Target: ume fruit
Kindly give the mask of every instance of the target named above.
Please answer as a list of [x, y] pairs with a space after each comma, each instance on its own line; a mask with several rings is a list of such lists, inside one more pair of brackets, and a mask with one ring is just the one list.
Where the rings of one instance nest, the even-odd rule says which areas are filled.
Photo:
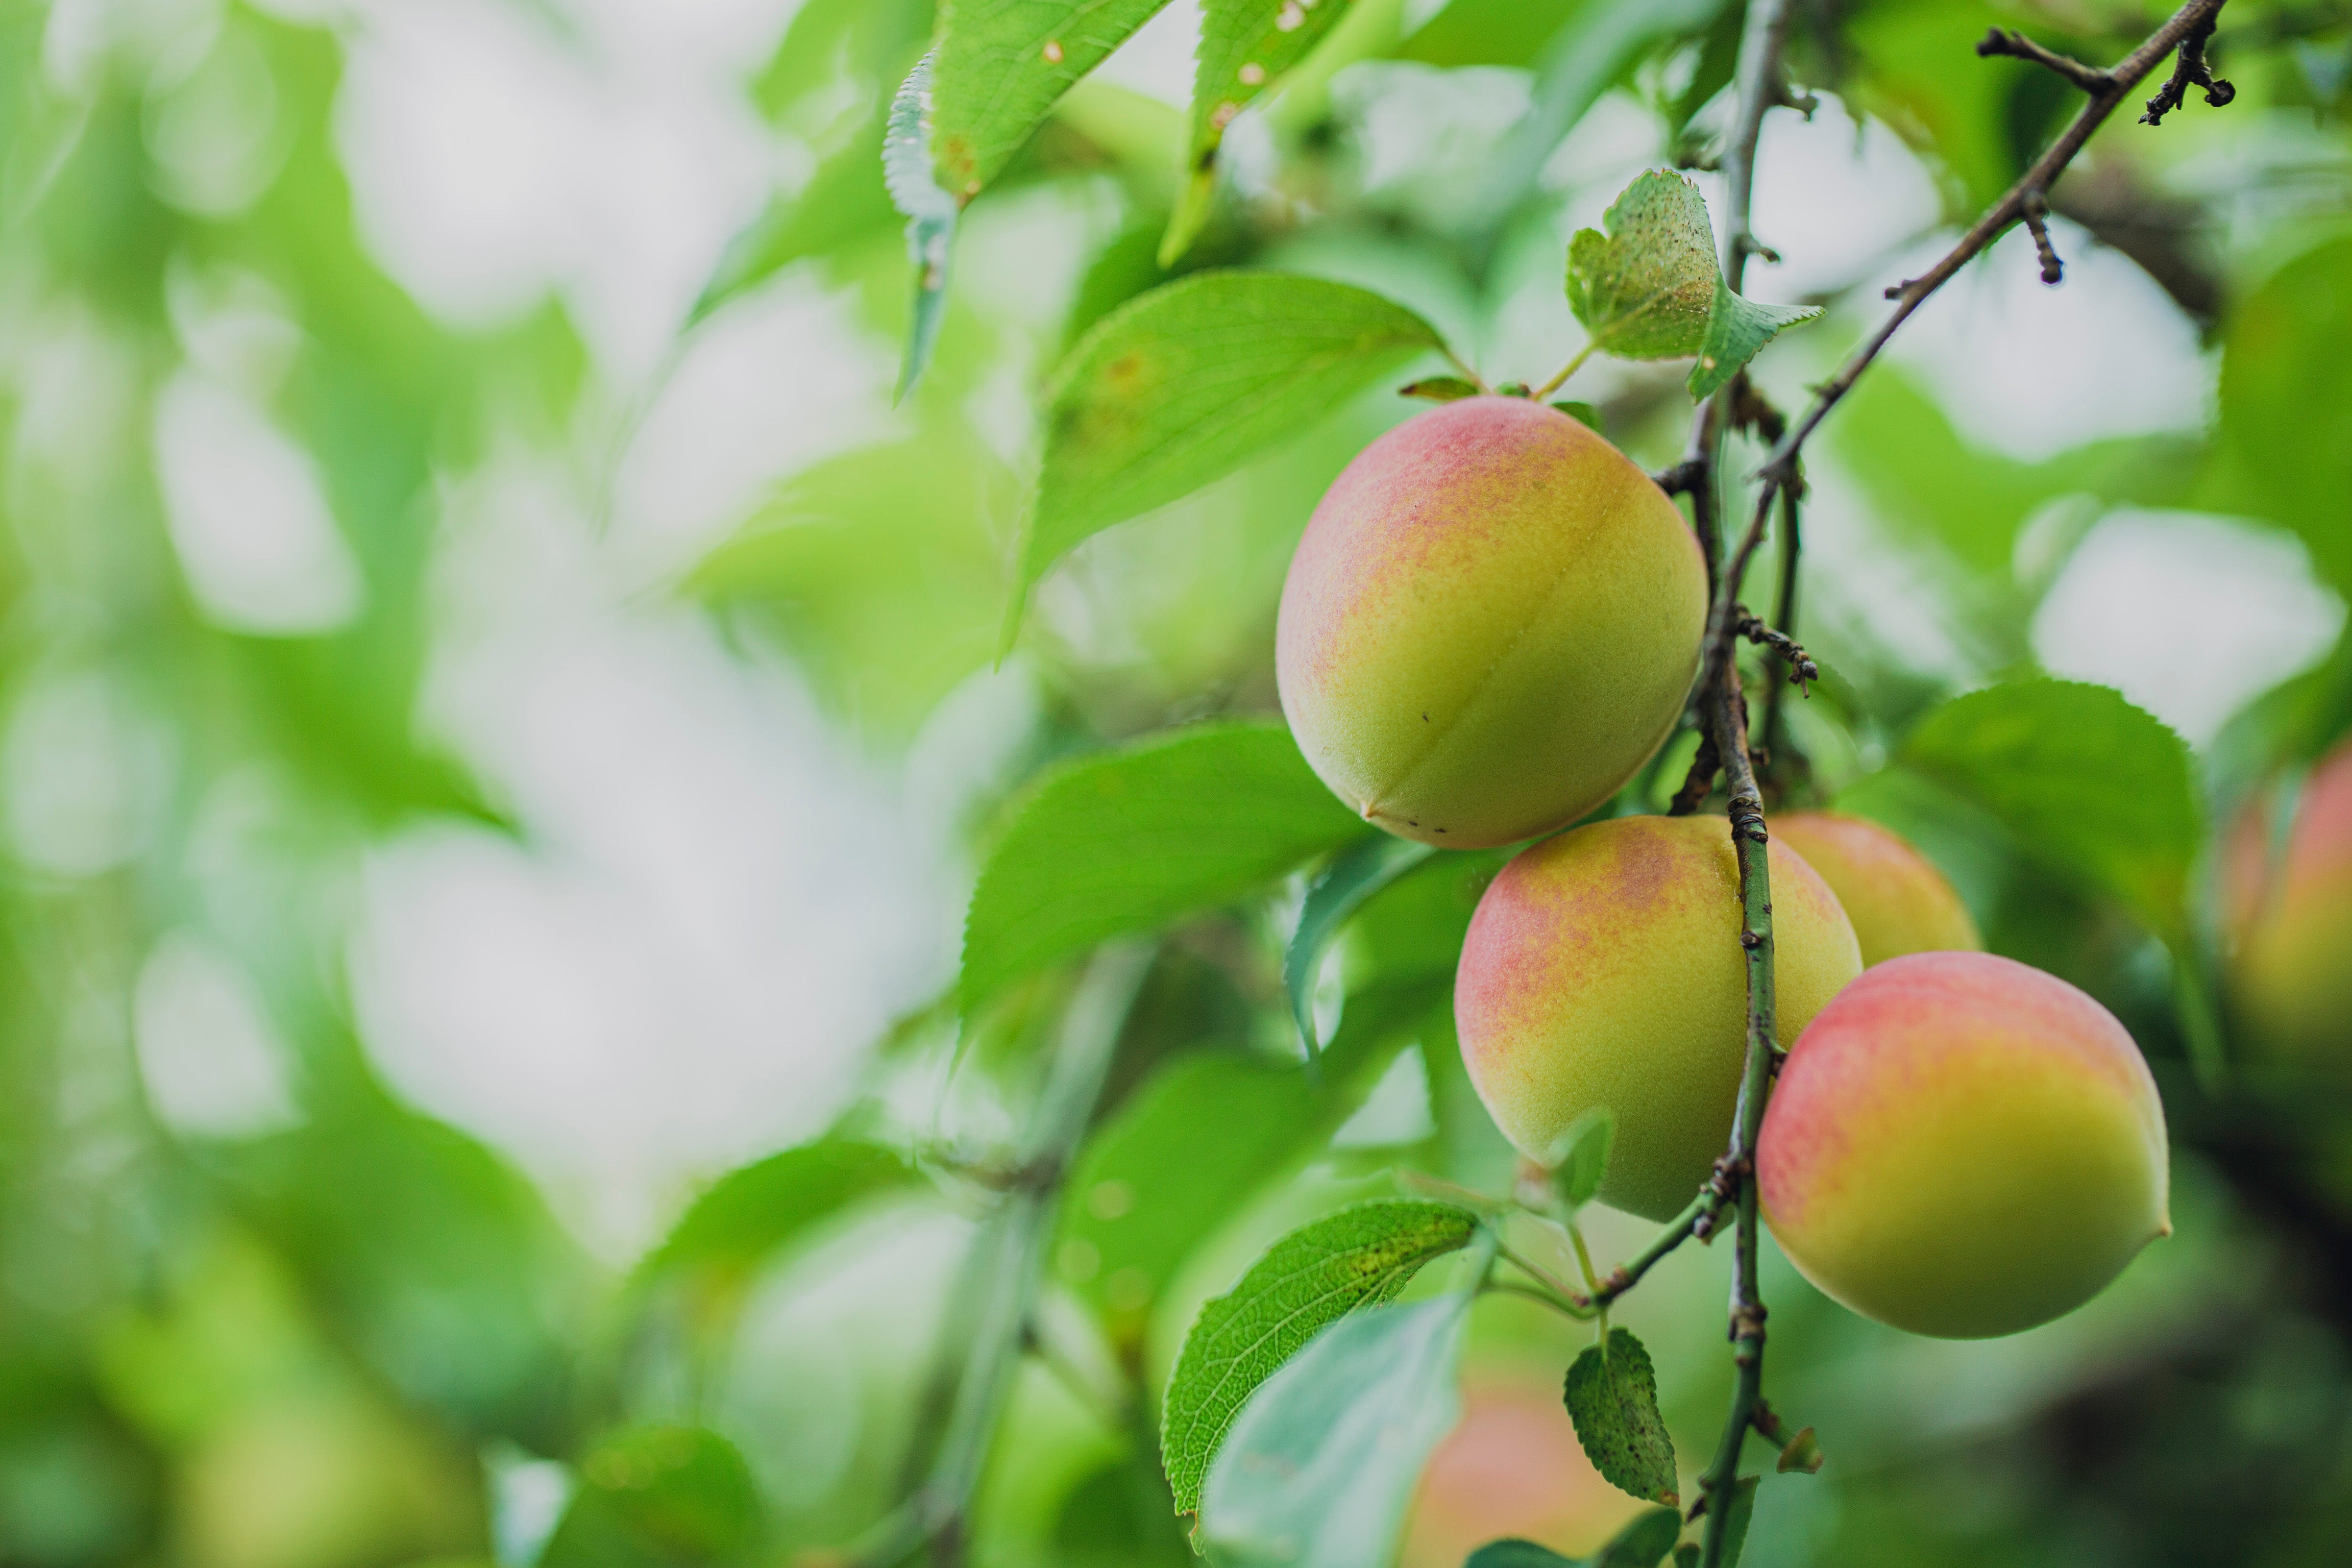
[[[1616, 1137], [1599, 1196], [1613, 1206], [1653, 1218], [1668, 1219], [1694, 1198], [1727, 1146], [1745, 1056], [1746, 981], [1736, 853], [1723, 817], [1629, 816], [1591, 824], [1538, 844], [1511, 860], [1482, 897], [1461, 952], [1454, 1004], [1465, 1064], [1489, 1113], [1518, 1150], [1538, 1160], [1585, 1112], [1604, 1106], [1616, 1117]], [[1769, 844], [1780, 1038], [1790, 1040], [1862, 967], [1853, 933], [1832, 892], [1790, 848]]]
[[1928, 952], [1895, 959], [1870, 970], [1815, 1016], [1787, 1058], [1761, 1124], [1757, 1177], [1764, 1215], [1786, 1256], [1823, 1291], [1864, 1316], [1919, 1334], [1973, 1339], [2019, 1331], [2066, 1313], [2101, 1290], [2149, 1240], [2168, 1233], [2167, 1138], [2158, 1090], [2137, 1047], [2112, 1014], [2069, 984], [2010, 959], [1977, 952]]
[[1635, 464], [1579, 421], [1527, 398], [1467, 398], [1419, 416], [1376, 439], [1339, 476], [1315, 511], [1290, 567], [1280, 604], [1276, 667], [1283, 708], [1304, 753], [1324, 783], [1368, 819], [1399, 836], [1459, 849], [1512, 843], [1561, 826], [1610, 798], [1657, 749], [1675, 724], [1695, 673], [1706, 614], [1704, 565], [1692, 532], [1675, 506]]
[[2229, 973], [2231, 1004], [2257, 1054], [2274, 1063], [2341, 1071], [2352, 1067], [2352, 744], [2337, 749], [2309, 772], [2284, 837], [2274, 838], [2269, 812], [2252, 807], [2239, 818], [2224, 858], [2230, 941]]
[[1944, 875], [1904, 838], [1874, 821], [1826, 812], [1797, 812], [1773, 817], [1769, 830], [1779, 839], [1793, 847], [1831, 888], [1852, 921], [1865, 968], [1908, 952], [1981, 949], [1983, 944], [1973, 918]]

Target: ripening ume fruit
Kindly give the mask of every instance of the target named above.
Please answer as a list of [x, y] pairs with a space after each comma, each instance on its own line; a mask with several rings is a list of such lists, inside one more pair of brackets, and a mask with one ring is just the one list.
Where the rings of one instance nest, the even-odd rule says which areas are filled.
[[1570, 822], [1612, 796], [1657, 749], [1675, 725], [1696, 668], [1706, 611], [1705, 568], [1690, 527], [1642, 468], [1578, 420], [1528, 399], [1486, 396], [1461, 400], [1416, 416], [1373, 441], [1337, 479], [1312, 516], [1288, 571], [1278, 614], [1277, 673], [1282, 706], [1305, 755], [1327, 785], [1370, 821], [1396, 835], [1457, 849], [1513, 843]]
[[1867, 819], [1824, 812], [1797, 812], [1773, 817], [1769, 831], [1795, 848], [1831, 888], [1853, 924], [1865, 968], [1913, 952], [1981, 950], [1983, 943], [1973, 917], [1944, 875], [1908, 842], [1886, 827]]
[[1763, 1214], [1781, 1248], [1805, 1278], [1854, 1311], [1903, 1330], [1943, 1338], [1981, 1338], [2015, 1332], [2057, 1318], [2096, 1295], [2148, 1241], [2168, 1233], [2167, 1136], [2158, 1092], [2140, 1052], [2118, 1021], [2089, 995], [2054, 976], [1995, 954], [1944, 952], [1906, 955], [1874, 968], [1848, 987], [1805, 1028], [1782, 1067], [1761, 1126], [1757, 1175]]
[[2352, 743], [2346, 743], [2314, 766], [2305, 783], [2283, 840], [2274, 837], [2271, 812], [2251, 805], [2235, 823], [2224, 859], [2231, 1003], [2257, 1055], [2275, 1062], [2342, 1070], [2352, 1067]]
[[[1615, 1207], [1656, 1219], [1670, 1218], [1695, 1197], [1727, 1146], [1745, 1056], [1747, 987], [1736, 853], [1723, 818], [1640, 816], [1590, 824], [1532, 847], [1507, 864], [1482, 897], [1462, 947], [1454, 1003], [1464, 1063], [1494, 1121], [1521, 1152], [1540, 1160], [1584, 1112], [1604, 1106], [1616, 1117], [1616, 1136], [1599, 1196]], [[1778, 1033], [1785, 1043], [1862, 969], [1853, 931], [1830, 889], [1790, 847], [1775, 841], [1767, 846], [1774, 931]]]

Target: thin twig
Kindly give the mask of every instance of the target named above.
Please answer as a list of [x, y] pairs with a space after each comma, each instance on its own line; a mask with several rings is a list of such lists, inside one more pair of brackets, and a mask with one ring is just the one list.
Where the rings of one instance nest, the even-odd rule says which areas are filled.
[[2045, 67], [2087, 92], [2097, 93], [2107, 90], [2114, 85], [2109, 72], [2052, 51], [2018, 32], [1993, 27], [1975, 47], [1975, 53], [1981, 58], [2006, 56], [2024, 59]]
[[[1747, 610], [1744, 605], [1735, 605], [1735, 633], [1753, 645], [1770, 648], [1790, 670], [1790, 683], [1803, 689], [1820, 679], [1820, 668], [1806, 650], [1791, 637]], [[1791, 492], [1780, 492], [1785, 512], [1790, 510]]]
[[2216, 26], [2216, 18], [2210, 16], [2181, 39], [2177, 54], [2174, 72], [2154, 98], [2147, 100], [2140, 122], [2153, 126], [2160, 123], [2163, 115], [2182, 106], [2189, 87], [2204, 87], [2206, 102], [2212, 107], [2223, 107], [2234, 99], [2234, 86], [2214, 76], [2204, 54]]
[[1756, 476], [1769, 486], [1792, 479], [1798, 452], [1832, 407], [1843, 397], [1906, 319], [1968, 263], [2023, 216], [2029, 195], [2045, 195], [2097, 129], [2164, 58], [2195, 34], [2201, 69], [2202, 46], [2226, 0], [2189, 0], [2143, 43], [2105, 74], [2105, 84], [2094, 90], [2075, 119], [2019, 180], [1927, 272], [1888, 291], [1898, 303], [1884, 322], [1847, 359], [1832, 379], [1816, 389], [1812, 401], [1773, 448]]

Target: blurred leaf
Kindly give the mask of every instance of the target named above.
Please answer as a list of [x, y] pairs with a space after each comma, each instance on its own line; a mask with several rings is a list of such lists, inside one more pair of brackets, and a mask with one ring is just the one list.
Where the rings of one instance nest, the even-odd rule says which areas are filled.
[[960, 204], [968, 201], [993, 179], [1063, 94], [1163, 6], [1167, 0], [951, 0], [941, 18], [929, 117], [938, 184]]
[[1146, 1455], [1138, 1451], [1094, 1471], [1074, 1489], [1055, 1520], [1051, 1547], [1052, 1568], [1192, 1568], [1194, 1558], [1171, 1505], [1165, 1480]]
[[1901, 751], [1902, 763], [1979, 805], [2002, 822], [2025, 853], [2121, 900], [2170, 945], [2184, 946], [2189, 927], [2184, 902], [2203, 826], [2187, 746], [2177, 734], [2109, 688], [2043, 679], [2009, 682], [1962, 696], [1929, 712], [1912, 731]]
[[1554, 30], [1536, 64], [1530, 107], [1486, 163], [1488, 174], [1482, 205], [1496, 219], [1512, 211], [1535, 190], [1544, 165], [1582, 115], [1664, 39], [1701, 35], [1730, 0], [1649, 0], [1637, 5], [1612, 0], [1581, 0], [1568, 24]]
[[894, 1151], [853, 1139], [830, 1137], [785, 1150], [725, 1174], [697, 1197], [663, 1242], [638, 1264], [632, 1280], [640, 1288], [664, 1282], [688, 1290], [703, 1316], [728, 1312], [752, 1276], [770, 1259], [868, 1197], [922, 1187], [923, 1176]]
[[1830, 431], [1841, 463], [1861, 481], [1880, 514], [1939, 544], [1978, 573], [2006, 578], [2011, 571], [2020, 531], [2039, 508], [2058, 497], [2080, 493], [2116, 501], [2177, 506], [2203, 458], [2199, 446], [2176, 435], [2098, 440], [2036, 462], [2026, 462], [1969, 445], [1934, 399], [1900, 368], [1880, 363], [1856, 386]]
[[927, 55], [913, 67], [892, 100], [886, 125], [882, 156], [885, 182], [893, 205], [907, 219], [906, 238], [909, 259], [915, 269], [914, 300], [894, 402], [902, 401], [919, 381], [930, 358], [945, 311], [954, 233], [961, 204], [936, 182], [925, 118], [929, 104], [935, 55]]
[[1591, 0], [1450, 0], [1407, 38], [1396, 53], [1399, 58], [1447, 68], [1469, 66], [1527, 66], [1570, 18], [1591, 7]]
[[1581, 1446], [1602, 1478], [1622, 1490], [1650, 1501], [1672, 1504], [1677, 1500], [1675, 1450], [1657, 1405], [1655, 1374], [1646, 1350], [1629, 1330], [1612, 1328], [1605, 1342], [1586, 1348], [1570, 1366], [1565, 1383], [1564, 1399]]
[[1598, 409], [1591, 403], [1580, 401], [1554, 401], [1550, 406], [1582, 423], [1598, 433], [1602, 433], [1601, 417]]
[[1329, 0], [1308, 8], [1288, 0], [1202, 0], [1186, 174], [1157, 256], [1161, 267], [1169, 267], [1188, 249], [1207, 219], [1213, 197], [1216, 157], [1225, 129], [1239, 111], [1304, 58], [1348, 9], [1351, 0]]
[[1684, 1524], [1680, 1513], [1675, 1509], [1659, 1508], [1643, 1510], [1595, 1554], [1572, 1561], [1535, 1543], [1521, 1540], [1503, 1540], [1488, 1543], [1468, 1557], [1464, 1568], [1654, 1568], [1673, 1552]]
[[1739, 1478], [1736, 1482], [1728, 1508], [1722, 1557], [1723, 1568], [1737, 1568], [1752, 1520], [1756, 1493], [1761, 1478], [1749, 1476]]
[[991, 526], [1009, 518], [1017, 503], [1017, 479], [967, 428], [960, 423], [928, 429], [911, 440], [850, 452], [804, 468], [785, 483], [730, 538], [696, 567], [684, 586], [715, 604], [751, 608], [772, 619], [814, 684], [837, 711], [888, 735], [910, 735], [960, 681], [989, 663], [1002, 606], [1003, 560]]
[[1187, 1335], [1165, 1392], [1161, 1429], [1162, 1458], [1180, 1513], [1200, 1511], [1212, 1461], [1245, 1400], [1321, 1329], [1357, 1309], [1390, 1301], [1425, 1263], [1465, 1247], [1478, 1227], [1475, 1215], [1453, 1205], [1417, 1200], [1382, 1200], [1342, 1209], [1294, 1231], [1275, 1244], [1229, 1291], [1206, 1302]]
[[1104, 528], [1178, 499], [1326, 416], [1336, 404], [1394, 371], [1403, 361], [1443, 345], [1432, 327], [1410, 311], [1366, 290], [1312, 278], [1223, 270], [1195, 274], [1142, 295], [1095, 324], [1057, 370], [1049, 392], [1045, 455], [1003, 638], [1009, 647], [1031, 587], [1067, 550]]
[[749, 1469], [735, 1447], [719, 1434], [693, 1426], [651, 1425], [626, 1429], [600, 1442], [578, 1466], [581, 1485], [538, 1559], [538, 1568], [660, 1568], [671, 1564], [706, 1563], [732, 1556], [750, 1545], [760, 1526], [760, 1504]]
[[1699, 356], [1688, 384], [1694, 397], [1703, 397], [1726, 382], [1782, 328], [1821, 315], [1819, 309], [1761, 306], [1733, 294], [1720, 279], [1706, 205], [1695, 185], [1680, 174], [1654, 170], [1639, 174], [1610, 207], [1603, 219], [1608, 232], [1580, 230], [1569, 247], [1566, 288], [1571, 310], [1591, 333], [1591, 346], [1617, 356], [1637, 360]]
[[2352, 235], [2341, 235], [2302, 253], [2235, 305], [2227, 327], [2221, 379], [2221, 431], [2251, 510], [2294, 531], [2309, 548], [2315, 570], [2340, 593], [2352, 594]]
[[1327, 947], [1351, 915], [1368, 900], [1436, 852], [1431, 846], [1382, 835], [1366, 839], [1344, 851], [1310, 883], [1284, 958], [1284, 981], [1303, 1048], [1311, 1058], [1319, 1047], [1313, 1017], [1313, 994]]
[[1585, 1112], [1555, 1142], [1551, 1173], [1553, 1184], [1570, 1210], [1580, 1208], [1593, 1200], [1604, 1176], [1614, 1136], [1615, 1123], [1613, 1113], [1605, 1106]]
[[1118, 750], [1079, 759], [1047, 773], [1023, 796], [982, 866], [965, 924], [961, 994], [967, 1015], [1007, 983], [1121, 932], [1141, 930], [1250, 894], [1309, 858], [1370, 831], [1317, 780], [1286, 731], [1277, 724], [1217, 723], [1166, 732]]
[[1825, 1461], [1814, 1428], [1809, 1426], [1800, 1429], [1783, 1448], [1776, 1464], [1776, 1470], [1780, 1473], [1798, 1471], [1809, 1474], [1818, 1473]]
[[[2023, 61], [1974, 59], [1972, 47], [1990, 27], [2018, 25], [2014, 10], [1981, 0], [1876, 0], [1855, 10], [1843, 33], [1848, 52], [1841, 91], [1858, 106], [1885, 120], [1907, 142], [1942, 166], [1948, 215], [1970, 217], [2000, 198], [2080, 103], [2079, 93], [2053, 73]], [[2095, 39], [2063, 32], [2064, 16], [2037, 16], [2030, 30], [2037, 43], [2096, 63], [2118, 54]]]
[[1357, 1109], [1408, 1031], [1444, 1001], [1444, 988], [1423, 981], [1369, 990], [1353, 997], [1326, 1057], [1324, 1082], [1318, 1087], [1296, 1069], [1231, 1053], [1196, 1054], [1168, 1062], [1089, 1142], [1073, 1172], [1061, 1223], [1063, 1282], [1100, 1311], [1115, 1343], [1129, 1349], [1139, 1343], [1150, 1306], [1197, 1247], [1276, 1175], [1321, 1148], [1331, 1132]]
[[1229, 1437], [1210, 1468], [1201, 1499], [1201, 1532], [1213, 1557], [1248, 1568], [1383, 1568], [1391, 1562], [1417, 1479], [1433, 1448], [1454, 1425], [1461, 1406], [1454, 1379], [1472, 1297], [1465, 1291], [1406, 1306], [1378, 1306], [1333, 1324], [1255, 1391], [1232, 1424]]

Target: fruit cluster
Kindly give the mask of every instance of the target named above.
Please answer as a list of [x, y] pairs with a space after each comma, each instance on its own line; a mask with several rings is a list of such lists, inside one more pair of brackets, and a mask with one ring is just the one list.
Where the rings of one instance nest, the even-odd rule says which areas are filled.
[[[1682, 513], [1639, 467], [1575, 418], [1525, 398], [1479, 396], [1421, 415], [1372, 443], [1335, 482], [1307, 528], [1281, 597], [1276, 664], [1285, 714], [1317, 774], [1367, 819], [1399, 836], [1464, 849], [1538, 839], [1501, 870], [1480, 901], [1460, 956], [1455, 1006], [1465, 1063], [1496, 1123], [1525, 1155], [1541, 1161], [1585, 1114], [1607, 1107], [1618, 1130], [1599, 1195], [1619, 1208], [1664, 1220], [1690, 1203], [1727, 1146], [1745, 1049], [1746, 992], [1735, 848], [1719, 820], [1621, 816], [1559, 831], [1612, 799], [1677, 729], [1698, 665], [1707, 610], [1704, 561]], [[1787, 1050], [1761, 1130], [1756, 1175], [1765, 1219], [1792, 1263], [1829, 1295], [1869, 1317], [1922, 1334], [1970, 1338], [2012, 1332], [2061, 1315], [2092, 1297], [2168, 1224], [2167, 1137], [2156, 1085], [2133, 1039], [2100, 1004], [2056, 977], [1986, 952], [1964, 904], [1932, 864], [1887, 828], [1852, 817], [1806, 812], [1775, 818], [1769, 849], [1778, 1033]], [[2293, 907], [2336, 893], [2294, 883], [2269, 904], [2247, 895], [2255, 964], [2294, 971]], [[2281, 981], [2280, 1032], [2292, 1037], [2321, 1005]], [[2352, 823], [2352, 766], [2338, 784]]]

